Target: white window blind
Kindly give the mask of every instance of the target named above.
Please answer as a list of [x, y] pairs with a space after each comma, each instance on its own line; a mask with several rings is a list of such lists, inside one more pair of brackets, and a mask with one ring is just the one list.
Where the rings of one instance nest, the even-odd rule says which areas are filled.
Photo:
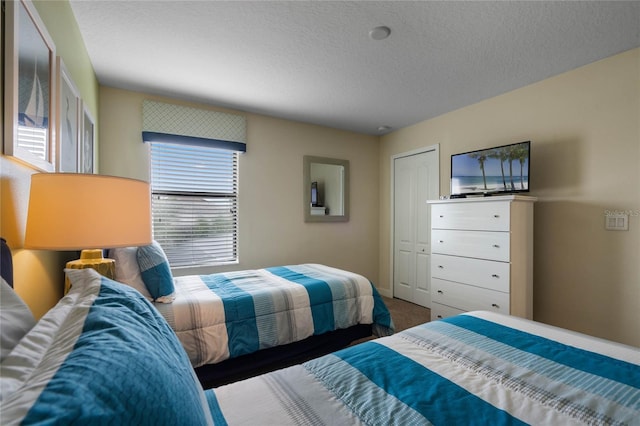
[[158, 142], [151, 142], [151, 180], [153, 227], [154, 239], [158, 241], [165, 251], [172, 267], [200, 266], [221, 264], [237, 261], [237, 238], [238, 232], [237, 209], [238, 185], [238, 151], [201, 146]]

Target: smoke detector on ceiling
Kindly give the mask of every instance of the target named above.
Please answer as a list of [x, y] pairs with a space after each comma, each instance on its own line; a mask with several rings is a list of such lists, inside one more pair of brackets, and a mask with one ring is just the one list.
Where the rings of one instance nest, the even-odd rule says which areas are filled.
[[388, 38], [391, 32], [390, 28], [386, 26], [380, 26], [373, 28], [369, 33], [370, 38], [377, 41], [382, 40]]

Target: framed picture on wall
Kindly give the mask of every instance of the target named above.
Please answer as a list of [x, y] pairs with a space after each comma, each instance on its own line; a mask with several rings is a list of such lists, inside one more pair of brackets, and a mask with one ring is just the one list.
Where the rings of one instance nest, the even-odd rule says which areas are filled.
[[5, 87], [5, 115], [4, 154], [42, 171], [54, 171], [56, 153], [55, 144], [56, 119], [55, 93], [56, 85], [55, 46], [52, 40], [32, 3], [26, 0], [3, 2], [6, 7]]
[[58, 139], [57, 172], [78, 172], [78, 168], [80, 153], [80, 147], [79, 143], [80, 139], [82, 114], [81, 113], [81, 101], [78, 90], [73, 82], [66, 68], [62, 59], [58, 56], [57, 61], [57, 70], [60, 82], [58, 86], [58, 126], [57, 131]]
[[94, 162], [95, 156], [95, 123], [85, 104], [83, 109], [82, 130], [82, 139], [80, 171], [82, 173], [95, 173], [95, 168]]

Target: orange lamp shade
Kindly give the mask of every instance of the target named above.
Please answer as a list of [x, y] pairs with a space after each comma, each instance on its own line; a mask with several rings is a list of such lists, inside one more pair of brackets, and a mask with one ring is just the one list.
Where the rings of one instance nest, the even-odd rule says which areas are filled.
[[103, 175], [64, 173], [41, 173], [32, 175], [25, 240], [25, 249], [65, 250], [80, 250], [88, 248], [108, 248], [145, 245], [150, 244], [152, 239], [149, 183], [137, 180]]

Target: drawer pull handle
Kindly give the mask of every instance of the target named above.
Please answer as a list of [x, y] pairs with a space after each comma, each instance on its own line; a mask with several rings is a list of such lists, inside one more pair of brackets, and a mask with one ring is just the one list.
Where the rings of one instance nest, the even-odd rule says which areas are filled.
[[499, 305], [498, 305], [494, 303], [491, 305], [491, 306], [495, 308], [499, 308]]
[[493, 218], [494, 216], [494, 218], [498, 218], [501, 216], [498, 214], [494, 214]]
[[495, 274], [492, 274], [492, 277], [495, 278], [499, 278], [499, 275]]
[[439, 270], [440, 269], [444, 269], [444, 266], [440, 265], [438, 265]]
[[441, 290], [437, 290], [437, 293], [442, 294], [443, 294], [443, 291]]
[[444, 243], [444, 241], [442, 240], [437, 241], [440, 243]]
[[493, 244], [493, 247], [496, 248], [500, 248], [500, 245], [496, 244]]
[[444, 218], [444, 215], [439, 215], [440, 218]]

